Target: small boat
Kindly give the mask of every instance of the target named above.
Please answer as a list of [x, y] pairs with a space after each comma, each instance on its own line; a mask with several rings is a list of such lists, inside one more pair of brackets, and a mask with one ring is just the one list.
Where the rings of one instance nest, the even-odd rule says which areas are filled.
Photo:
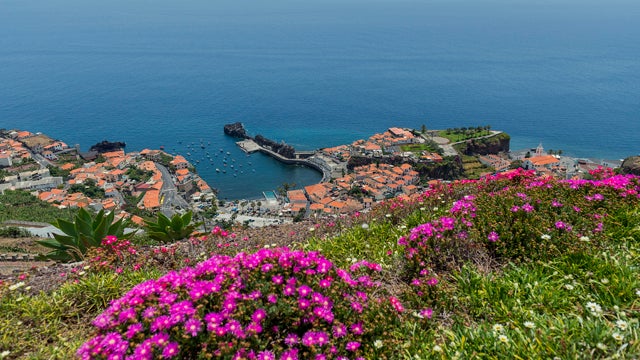
[[230, 155], [230, 152], [226, 152], [227, 155]]
[[216, 172], [220, 172], [220, 169], [218, 168], [215, 169]]
[[191, 156], [191, 153], [189, 152], [186, 153], [188, 154], [186, 155]]
[[160, 150], [164, 150], [164, 145], [161, 145], [160, 148]]

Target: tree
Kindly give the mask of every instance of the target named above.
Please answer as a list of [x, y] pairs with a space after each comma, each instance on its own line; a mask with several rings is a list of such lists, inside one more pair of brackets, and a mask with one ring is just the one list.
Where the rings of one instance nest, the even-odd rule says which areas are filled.
[[531, 156], [531, 155], [530, 151], [527, 151], [525, 155], [525, 158], [530, 158]]
[[293, 182], [291, 183], [284, 182], [281, 186], [277, 188], [277, 191], [280, 196], [281, 194], [281, 197], [286, 197], [287, 192], [292, 189], [295, 188], [296, 184], [296, 183]]
[[426, 133], [427, 129], [426, 125], [423, 124], [421, 127], [421, 133], [424, 134]]
[[522, 168], [523, 166], [523, 161], [521, 160], [515, 160], [510, 164], [509, 169], [515, 169]]

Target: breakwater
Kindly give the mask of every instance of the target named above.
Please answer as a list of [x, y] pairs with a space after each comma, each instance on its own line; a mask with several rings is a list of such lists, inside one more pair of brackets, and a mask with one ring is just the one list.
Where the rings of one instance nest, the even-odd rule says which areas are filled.
[[[302, 154], [304, 159], [299, 157], [292, 146], [285, 144], [278, 144], [258, 134], [255, 138], [248, 135], [244, 126], [240, 123], [233, 123], [224, 126], [224, 131], [226, 135], [243, 139], [235, 143], [245, 152], [250, 153], [258, 151], [263, 153], [287, 165], [300, 165], [305, 166], [320, 172], [323, 176], [321, 182], [325, 182], [331, 180], [331, 171], [305, 158], [309, 157], [307, 152]], [[274, 150], [274, 144], [276, 147]]]

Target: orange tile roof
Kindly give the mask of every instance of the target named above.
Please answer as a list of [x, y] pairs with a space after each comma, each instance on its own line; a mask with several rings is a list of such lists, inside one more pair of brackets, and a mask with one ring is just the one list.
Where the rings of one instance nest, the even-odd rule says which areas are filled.
[[144, 197], [143, 198], [143, 207], [146, 209], [153, 209], [158, 208], [160, 207], [159, 196], [159, 191], [155, 190], [151, 190], [146, 192]]
[[122, 157], [122, 159], [125, 155], [125, 154], [124, 150], [115, 150], [117, 151], [107, 152], [103, 153], [102, 155], [106, 158], [108, 159]]
[[303, 190], [291, 190], [287, 192], [287, 196], [290, 201], [293, 202], [307, 202], [307, 199]]
[[558, 159], [551, 155], [545, 155], [547, 156], [542, 156], [534, 157], [527, 159], [535, 166], [542, 166], [552, 164], [559, 163]]
[[316, 203], [314, 203], [309, 206], [310, 210], [314, 210], [314, 211], [318, 210], [322, 210], [326, 207], [322, 204]]

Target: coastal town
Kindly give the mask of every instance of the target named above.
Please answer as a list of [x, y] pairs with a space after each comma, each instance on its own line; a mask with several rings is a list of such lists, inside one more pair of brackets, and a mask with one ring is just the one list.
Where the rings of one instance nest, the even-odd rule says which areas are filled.
[[455, 178], [476, 177], [517, 168], [532, 169], [541, 175], [562, 178], [580, 178], [598, 166], [619, 167], [621, 162], [616, 160], [579, 159], [563, 155], [561, 151], [545, 150], [541, 144], [534, 148], [510, 152], [508, 135], [486, 127], [427, 130], [423, 125], [422, 129], [409, 129], [394, 127], [352, 143], [308, 152], [297, 152], [291, 147], [275, 146], [267, 140], [247, 136], [244, 132], [227, 134], [241, 138], [237, 143], [246, 152], [260, 151], [286, 163], [304, 164], [323, 173], [322, 182], [297, 188], [283, 187], [265, 191], [261, 201], [235, 200], [226, 202], [219, 200], [214, 188], [198, 175], [194, 166], [182, 154], [171, 155], [161, 149], [146, 149], [127, 153], [117, 146], [94, 149], [88, 152], [81, 152], [78, 145], [71, 147], [64, 142], [45, 135], [24, 130], [3, 130], [0, 134], [0, 193], [9, 190], [25, 190], [57, 208], [86, 208], [96, 211], [114, 211], [117, 217], [129, 219], [135, 224], [144, 225], [143, 220], [161, 212], [168, 216], [190, 210], [199, 218], [211, 224], [222, 221], [237, 222], [251, 227], [295, 221], [310, 217], [329, 216], [368, 211], [374, 203], [397, 197], [411, 198], [436, 182], [456, 180], [439, 174], [454, 174]]

